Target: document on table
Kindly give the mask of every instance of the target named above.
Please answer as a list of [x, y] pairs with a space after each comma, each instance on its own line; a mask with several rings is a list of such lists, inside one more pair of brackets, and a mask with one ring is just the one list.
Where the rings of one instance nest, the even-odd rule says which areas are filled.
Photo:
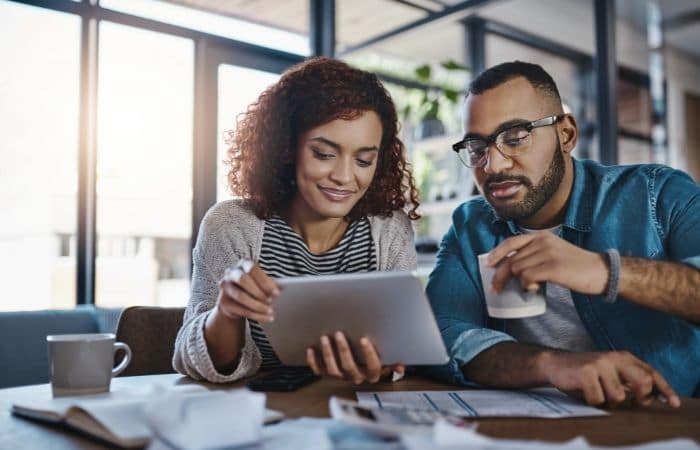
[[420, 410], [438, 411], [464, 417], [521, 417], [558, 418], [600, 416], [608, 415], [608, 413], [600, 409], [588, 406], [553, 388], [538, 388], [529, 390], [479, 390], [447, 391], [397, 391], [375, 392], [357, 392], [358, 402], [364, 406], [377, 408], [398, 408]]

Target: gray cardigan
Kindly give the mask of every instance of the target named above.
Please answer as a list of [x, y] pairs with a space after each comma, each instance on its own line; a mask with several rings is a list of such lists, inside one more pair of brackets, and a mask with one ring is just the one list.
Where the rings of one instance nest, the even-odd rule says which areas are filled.
[[[251, 335], [249, 325], [246, 321], [245, 340], [236, 369], [231, 374], [222, 374], [215, 369], [210, 357], [204, 337], [204, 324], [218, 297], [218, 282], [226, 269], [242, 258], [258, 261], [262, 242], [264, 221], [260, 219], [239, 200], [227, 200], [214, 205], [206, 214], [200, 227], [196, 245], [193, 251], [193, 271], [191, 285], [191, 296], [186, 309], [182, 326], [176, 339], [172, 365], [177, 372], [195, 379], [218, 383], [231, 382], [252, 375], [258, 371], [261, 363], [261, 355]], [[411, 224], [406, 214], [400, 211], [389, 217], [369, 216], [377, 259], [378, 270], [415, 270], [417, 265]]]

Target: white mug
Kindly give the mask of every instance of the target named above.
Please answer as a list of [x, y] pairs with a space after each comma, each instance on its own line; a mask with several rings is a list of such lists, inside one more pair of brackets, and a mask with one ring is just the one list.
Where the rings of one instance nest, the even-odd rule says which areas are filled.
[[541, 289], [536, 292], [524, 291], [520, 283], [520, 280], [516, 278], [511, 278], [500, 293], [491, 292], [491, 285], [493, 277], [496, 271], [496, 267], [488, 267], [486, 263], [489, 253], [478, 255], [478, 260], [487, 309], [489, 316], [496, 318], [508, 319], [529, 317], [543, 314], [546, 310], [546, 304], [544, 296]]
[[[125, 369], [131, 360], [131, 350], [127, 344], [115, 341], [115, 335], [110, 333], [93, 333], [89, 334], [77, 334], [51, 335], [47, 336], [50, 378], [54, 397], [73, 395], [95, 394], [109, 391], [112, 377], [117, 375]], [[114, 360], [117, 350], [123, 350], [126, 354], [117, 367], [114, 367]]]

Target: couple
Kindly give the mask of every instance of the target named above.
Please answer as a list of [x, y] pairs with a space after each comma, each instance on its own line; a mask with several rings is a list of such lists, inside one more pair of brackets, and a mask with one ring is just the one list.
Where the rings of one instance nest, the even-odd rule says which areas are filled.
[[[447, 365], [429, 368], [426, 373], [451, 383], [510, 388], [551, 385], [581, 397], [589, 404], [615, 406], [630, 396], [637, 404], [648, 405], [653, 395], [662, 394], [673, 407], [681, 404], [678, 395], [700, 395], [700, 224], [700, 188], [683, 173], [657, 165], [610, 167], [572, 158], [578, 132], [574, 116], [564, 113], [554, 80], [538, 65], [515, 62], [490, 68], [472, 81], [466, 102], [465, 138], [453, 146], [462, 162], [472, 168], [482, 197], [463, 204], [453, 213], [453, 224], [444, 239], [426, 290], [451, 358]], [[416, 265], [410, 220], [416, 220], [417, 194], [405, 162], [403, 145], [397, 136], [397, 115], [390, 98], [376, 76], [331, 59], [316, 58], [291, 68], [241, 116], [229, 150], [229, 184], [234, 194], [245, 200], [224, 201], [211, 209], [203, 221], [193, 255], [192, 294], [175, 347], [174, 366], [180, 373], [214, 382], [230, 382], [280, 364], [258, 323], [273, 320], [276, 277], [381, 270], [412, 270]], [[316, 349], [307, 350], [307, 362], [314, 372], [348, 379], [356, 383], [375, 382], [392, 371], [402, 373], [404, 366], [384, 367], [371, 342], [359, 342], [367, 365], [356, 364], [344, 335], [322, 336]], [[493, 320], [485, 314], [484, 289], [500, 290], [514, 276], [525, 286], [545, 282], [548, 308], [544, 315], [525, 319]], [[490, 263], [498, 268], [492, 286], [481, 286], [476, 254], [490, 252]]]

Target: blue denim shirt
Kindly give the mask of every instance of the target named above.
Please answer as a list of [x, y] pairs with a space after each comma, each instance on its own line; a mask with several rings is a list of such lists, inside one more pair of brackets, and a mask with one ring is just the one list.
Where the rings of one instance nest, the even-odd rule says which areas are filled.
[[[613, 247], [622, 255], [680, 262], [700, 269], [700, 187], [684, 173], [661, 165], [603, 166], [595, 162], [574, 160], [574, 182], [563, 224], [563, 239], [587, 250], [601, 253]], [[451, 360], [444, 366], [429, 368], [428, 373], [449, 382], [460, 384], [470, 384], [460, 369], [479, 353], [499, 342], [515, 340], [507, 332], [507, 320], [490, 318], [486, 311], [483, 288], [478, 270], [477, 255], [488, 252], [507, 238], [520, 233], [516, 223], [499, 219], [484, 198], [477, 198], [463, 204], [455, 210], [451, 227], [443, 239], [435, 267], [429, 278], [427, 292]], [[700, 395], [700, 327], [678, 317], [649, 309], [620, 297], [615, 303], [605, 303], [601, 296], [592, 296], [571, 292], [575, 307], [585, 327], [600, 350], [626, 350], [655, 367], [682, 396]]]

